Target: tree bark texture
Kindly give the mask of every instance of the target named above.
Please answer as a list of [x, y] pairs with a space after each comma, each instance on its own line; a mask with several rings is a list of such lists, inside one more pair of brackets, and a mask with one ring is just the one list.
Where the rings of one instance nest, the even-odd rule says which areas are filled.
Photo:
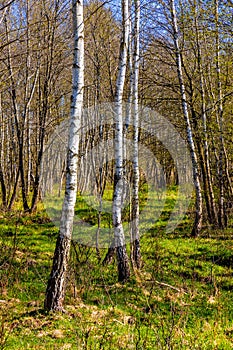
[[124, 282], [129, 278], [130, 274], [128, 256], [126, 250], [125, 239], [122, 221], [122, 209], [123, 187], [123, 113], [122, 109], [123, 93], [126, 73], [128, 48], [129, 32], [129, 13], [128, 0], [122, 0], [122, 38], [121, 42], [118, 72], [116, 85], [115, 108], [115, 138], [114, 142], [115, 164], [114, 185], [113, 204], [112, 215], [113, 219], [114, 235], [118, 265], [118, 280]]
[[46, 292], [46, 296], [44, 305], [46, 310], [58, 310], [63, 311], [63, 305], [65, 296], [66, 278], [69, 260], [70, 247], [72, 236], [74, 212], [77, 190], [77, 171], [79, 144], [79, 134], [81, 122], [83, 103], [84, 71], [84, 33], [83, 10], [83, 0], [78, 1], [73, 0], [72, 4], [73, 18], [74, 53], [73, 72], [73, 82], [71, 104], [69, 135], [67, 158], [66, 181], [65, 195], [63, 205], [60, 223], [60, 230], [54, 254], [52, 270], [49, 279]]
[[140, 269], [141, 263], [140, 244], [139, 221], [139, 176], [140, 178], [139, 169], [139, 147], [138, 143], [139, 139], [139, 115], [138, 94], [139, 72], [140, 59], [139, 54], [139, 41], [140, 19], [140, 0], [134, 0], [135, 15], [134, 30], [134, 34], [133, 38], [134, 42], [133, 65], [133, 178], [132, 201], [132, 222], [131, 226], [132, 230], [133, 248], [133, 261], [136, 267]]

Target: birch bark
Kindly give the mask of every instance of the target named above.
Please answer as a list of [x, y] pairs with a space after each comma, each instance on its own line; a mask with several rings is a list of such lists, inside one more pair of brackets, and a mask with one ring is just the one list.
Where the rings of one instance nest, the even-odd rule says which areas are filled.
[[224, 194], [224, 164], [223, 166], [224, 160], [224, 149], [223, 124], [223, 113], [222, 90], [221, 78], [220, 59], [220, 55], [219, 32], [219, 4], [218, 0], [215, 0], [215, 15], [216, 37], [216, 58], [215, 56], [216, 64], [217, 83], [218, 99], [218, 103], [217, 120], [219, 128], [220, 137], [219, 165], [218, 163], [219, 190], [219, 207], [218, 218], [219, 228], [224, 229], [226, 226], [226, 215], [224, 205], [225, 201]]
[[129, 32], [129, 11], [128, 0], [122, 0], [122, 38], [121, 42], [118, 73], [116, 85], [115, 106], [115, 112], [114, 119], [115, 125], [115, 142], [114, 146], [115, 160], [114, 189], [113, 200], [113, 207], [112, 212], [114, 232], [114, 237], [116, 249], [118, 266], [118, 280], [124, 282], [130, 277], [129, 261], [126, 249], [125, 239], [122, 221], [122, 213], [123, 179], [123, 110], [122, 112], [123, 93], [126, 73], [127, 61], [128, 44]]
[[215, 196], [214, 194], [212, 180], [210, 164], [209, 151], [208, 137], [207, 128], [206, 103], [206, 97], [204, 83], [204, 76], [202, 62], [202, 53], [200, 41], [199, 31], [199, 27], [197, 11], [197, 4], [194, 0], [195, 12], [195, 29], [196, 33], [197, 55], [198, 67], [200, 79], [201, 106], [203, 131], [204, 155], [205, 166], [203, 170], [204, 184], [207, 183], [205, 190], [205, 194], [209, 203], [207, 203], [207, 212], [209, 206], [209, 218], [211, 223], [215, 225], [217, 224], [217, 212], [215, 202]]
[[180, 49], [178, 37], [178, 29], [176, 11], [175, 4], [174, 0], [170, 0], [170, 5], [172, 21], [173, 37], [176, 55], [176, 59], [177, 71], [179, 81], [180, 91], [182, 102], [182, 106], [183, 114], [186, 124], [187, 139], [189, 146], [191, 155], [193, 172], [193, 177], [196, 194], [196, 210], [195, 221], [192, 232], [192, 236], [198, 236], [200, 232], [202, 227], [203, 213], [203, 204], [198, 166], [196, 151], [192, 133], [191, 125], [189, 116], [188, 107], [185, 89], [182, 67], [181, 51]]
[[77, 182], [77, 169], [79, 145], [79, 133], [83, 104], [84, 72], [84, 33], [83, 10], [83, 0], [72, 0], [73, 22], [74, 51], [73, 74], [73, 81], [70, 118], [69, 135], [67, 158], [66, 181], [66, 187], [60, 223], [60, 230], [56, 245], [53, 261], [53, 265], [47, 287], [45, 301], [44, 305], [46, 310], [58, 310], [63, 311], [63, 306], [65, 294], [66, 277], [72, 236], [74, 212], [75, 202], [76, 204]]
[[139, 116], [138, 93], [139, 71], [139, 41], [140, 19], [140, 0], [134, 0], [135, 17], [134, 28], [134, 39], [133, 76], [133, 178], [132, 201], [132, 227], [133, 249], [133, 260], [137, 268], [140, 268], [141, 264], [140, 244], [139, 227], [139, 163], [138, 158], [139, 154], [138, 144], [139, 134], [138, 130], [139, 126]]

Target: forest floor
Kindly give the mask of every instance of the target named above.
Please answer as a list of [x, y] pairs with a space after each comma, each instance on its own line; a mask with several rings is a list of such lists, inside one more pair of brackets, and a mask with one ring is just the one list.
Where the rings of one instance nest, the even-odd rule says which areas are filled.
[[[38, 214], [24, 215], [19, 211], [0, 214], [0, 349], [76, 349], [80, 350], [87, 349], [139, 349], [178, 349], [223, 350], [233, 349], [233, 304], [232, 300], [233, 280], [233, 227], [223, 232], [206, 229], [199, 238], [191, 238], [189, 234], [188, 222], [181, 224], [172, 234], [165, 233], [163, 225], [157, 225], [142, 236], [141, 247], [143, 266], [140, 272], [132, 271], [131, 280], [125, 284], [117, 283], [116, 261], [105, 267], [99, 262], [95, 249], [76, 244], [72, 251], [66, 301], [66, 313], [48, 313], [43, 310], [43, 303], [58, 230], [48, 219], [45, 212], [41, 210]], [[100, 254], [103, 258], [107, 250], [102, 250]]]

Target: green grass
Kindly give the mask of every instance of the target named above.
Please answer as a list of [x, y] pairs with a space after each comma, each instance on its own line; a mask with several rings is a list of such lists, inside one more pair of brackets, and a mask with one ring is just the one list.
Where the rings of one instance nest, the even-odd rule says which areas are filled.
[[[118, 349], [174, 349], [227, 350], [233, 348], [233, 306], [232, 299], [233, 281], [232, 276], [233, 262], [231, 228], [223, 232], [210, 231], [207, 227], [201, 237], [196, 239], [190, 238], [190, 216], [186, 216], [174, 232], [167, 234], [164, 229], [175, 202], [176, 191], [168, 191], [161, 216], [141, 238], [141, 248], [143, 259], [143, 266], [140, 272], [133, 271], [130, 281], [124, 285], [117, 283], [116, 261], [107, 267], [99, 263], [95, 249], [77, 244], [72, 248], [66, 300], [66, 314], [47, 313], [43, 311], [43, 303], [47, 280], [49, 275], [58, 230], [48, 219], [42, 207], [36, 215], [23, 215], [20, 211], [0, 214], [0, 349]], [[90, 212], [90, 208], [86, 207], [83, 214], [88, 222], [88, 214], [96, 220], [95, 213]], [[104, 248], [101, 252], [102, 259], [106, 252]], [[81, 210], [79, 204], [75, 210]]]

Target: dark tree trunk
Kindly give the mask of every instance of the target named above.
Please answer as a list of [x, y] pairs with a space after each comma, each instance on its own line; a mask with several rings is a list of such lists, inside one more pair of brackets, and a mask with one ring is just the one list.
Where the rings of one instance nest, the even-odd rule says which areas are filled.
[[141, 258], [140, 243], [139, 239], [136, 239], [133, 243], [133, 251], [132, 253], [133, 257], [133, 261], [137, 268], [140, 269], [142, 264], [141, 262]]
[[27, 193], [25, 181], [24, 163], [23, 158], [23, 138], [21, 135], [21, 143], [19, 140], [19, 167], [21, 183], [22, 196], [23, 204], [24, 211], [27, 212], [29, 211], [29, 208], [27, 200]]
[[114, 257], [116, 250], [116, 248], [114, 246], [114, 239], [113, 242], [110, 247], [109, 247], [105, 257], [102, 263], [103, 265], [107, 265], [111, 264], [112, 261]]
[[6, 188], [5, 184], [4, 177], [1, 167], [0, 168], [0, 180], [1, 186], [2, 198], [2, 202], [3, 208], [6, 208], [7, 204], [7, 199]]
[[19, 178], [20, 173], [19, 172], [19, 168], [16, 175], [16, 177], [15, 182], [12, 195], [11, 196], [10, 201], [8, 206], [8, 210], [11, 210], [15, 201], [17, 193], [17, 190]]
[[40, 166], [42, 161], [44, 144], [44, 133], [43, 133], [41, 141], [40, 148], [37, 161], [36, 170], [35, 180], [33, 188], [33, 194], [31, 206], [30, 212], [32, 212], [36, 210], [36, 208], [39, 196], [40, 175]]
[[130, 271], [128, 257], [126, 250], [126, 246], [120, 246], [116, 248], [117, 259], [118, 265], [118, 281], [123, 283], [127, 281], [129, 279], [130, 275]]
[[46, 292], [46, 296], [44, 306], [46, 310], [64, 311], [63, 304], [65, 296], [66, 282], [66, 275], [68, 267], [70, 247], [71, 242], [70, 238], [62, 237], [59, 235], [57, 239], [55, 253], [54, 252], [53, 265], [52, 270], [48, 282]]

